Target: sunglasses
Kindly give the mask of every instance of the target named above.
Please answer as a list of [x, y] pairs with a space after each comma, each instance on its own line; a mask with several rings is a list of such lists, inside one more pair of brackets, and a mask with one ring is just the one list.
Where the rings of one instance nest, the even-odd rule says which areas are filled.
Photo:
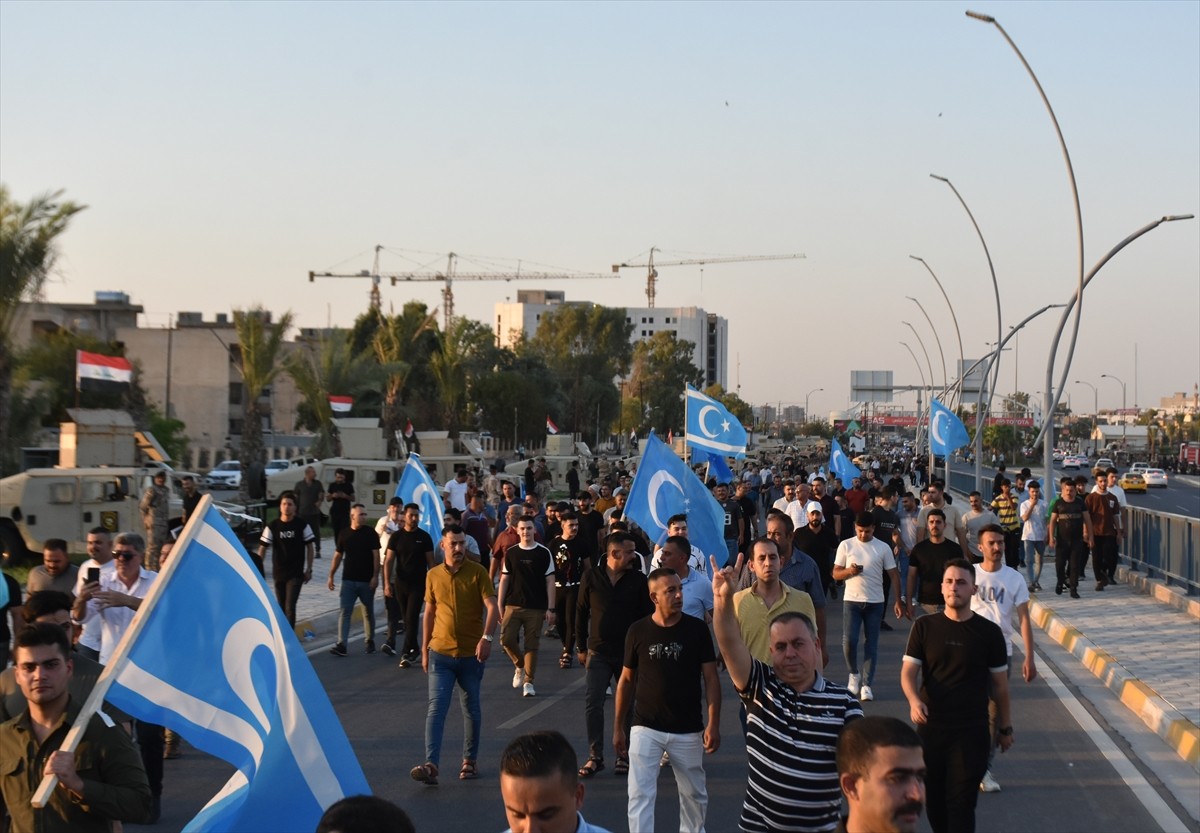
[[139, 556], [139, 553], [133, 550], [113, 550], [114, 557], [120, 560], [129, 560]]

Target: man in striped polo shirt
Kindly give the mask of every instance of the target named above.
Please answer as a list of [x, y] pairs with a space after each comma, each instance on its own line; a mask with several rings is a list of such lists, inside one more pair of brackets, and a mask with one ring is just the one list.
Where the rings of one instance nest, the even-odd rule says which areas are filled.
[[734, 567], [721, 569], [713, 558], [714, 631], [731, 679], [747, 709], [748, 784], [739, 826], [742, 831], [832, 831], [837, 829], [841, 798], [836, 761], [838, 735], [847, 723], [864, 715], [860, 705], [852, 692], [825, 679], [818, 670], [822, 667], [821, 647], [813, 621], [803, 614], [789, 610], [776, 616], [769, 625], [770, 666], [754, 658], [742, 637], [735, 612], [734, 594], [743, 559], [740, 555]]

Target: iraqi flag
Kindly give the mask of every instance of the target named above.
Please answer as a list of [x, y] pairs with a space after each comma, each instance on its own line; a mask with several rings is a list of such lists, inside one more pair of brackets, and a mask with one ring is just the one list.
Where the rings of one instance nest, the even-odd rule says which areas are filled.
[[406, 424], [405, 428], [403, 432], [403, 436], [407, 439], [412, 439], [415, 433], [414, 427], [410, 418]]
[[331, 409], [335, 414], [345, 414], [351, 411], [353, 399], [349, 396], [329, 395], [329, 401]]
[[555, 435], [559, 434], [559, 429], [547, 414], [546, 421], [546, 429], [548, 434]]
[[77, 353], [77, 364], [76, 375], [77, 389], [82, 392], [124, 393], [132, 383], [132, 366], [126, 358], [92, 353], [80, 350]]

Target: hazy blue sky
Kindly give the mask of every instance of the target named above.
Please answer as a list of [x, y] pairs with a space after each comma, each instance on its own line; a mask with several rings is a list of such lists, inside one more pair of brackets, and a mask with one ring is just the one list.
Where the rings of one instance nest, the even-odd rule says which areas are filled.
[[[89, 300], [95, 290], [126, 290], [158, 327], [181, 309], [216, 313], [257, 303], [295, 311], [301, 325], [348, 324], [367, 304], [368, 281], [307, 281], [307, 270], [368, 268], [376, 242], [412, 254], [384, 256], [385, 270], [444, 264], [443, 251], [600, 273], [657, 245], [671, 256], [804, 252], [807, 260], [661, 270], [658, 306], [703, 306], [730, 319], [730, 384], [751, 402], [801, 402], [813, 387], [813, 411], [846, 407], [851, 369], [892, 369], [899, 384], [918, 383], [917, 369], [899, 341], [915, 342], [903, 319], [919, 330], [942, 377], [933, 333], [907, 295], [919, 297], [936, 324], [952, 370], [957, 351], [949, 313], [932, 279], [909, 255], [924, 256], [942, 280], [959, 315], [966, 355], [976, 358], [996, 336], [995, 303], [984, 254], [959, 202], [930, 172], [952, 178], [983, 227], [998, 273], [1005, 326], [1074, 292], [1077, 259], [1070, 193], [1057, 140], [1031, 80], [996, 28], [965, 18], [966, 8], [996, 15], [1038, 73], [1062, 125], [1080, 186], [1088, 267], [1124, 237], [1156, 217], [1200, 210], [1200, 3], [1184, 3], [528, 3], [0, 3], [0, 176], [19, 200], [53, 187], [90, 206], [68, 232], [50, 300]], [[1099, 385], [1101, 407], [1120, 406], [1121, 387], [1099, 374], [1116, 374], [1144, 406], [1200, 380], [1200, 220], [1164, 225], [1123, 252], [1100, 273], [1087, 293], [1073, 378]], [[644, 305], [645, 275], [630, 270], [620, 280], [457, 284], [457, 312], [491, 322], [494, 302], [540, 286], [609, 305]], [[1053, 316], [1029, 325], [1001, 368], [1001, 390], [1042, 390]], [[385, 307], [417, 298], [438, 306], [440, 283], [382, 287]], [[1091, 410], [1091, 390], [1071, 385], [1076, 410]]]

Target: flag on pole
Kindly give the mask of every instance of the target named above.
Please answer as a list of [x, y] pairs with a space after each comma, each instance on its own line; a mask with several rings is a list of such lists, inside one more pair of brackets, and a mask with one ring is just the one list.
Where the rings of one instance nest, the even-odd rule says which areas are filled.
[[969, 434], [965, 426], [959, 417], [935, 398], [931, 399], [930, 425], [930, 445], [934, 453], [940, 456], [946, 456], [970, 442]]
[[734, 475], [724, 455], [712, 453], [701, 449], [694, 449], [692, 458], [693, 465], [707, 464], [709, 475], [716, 478], [717, 483], [730, 483], [734, 481]]
[[418, 526], [429, 534], [435, 545], [435, 551], [442, 535], [444, 506], [440, 491], [422, 462], [419, 453], [409, 453], [394, 496], [403, 499], [405, 504], [414, 503], [420, 507], [420, 520]]
[[673, 449], [673, 430], [669, 428], [666, 441], [668, 446]]
[[645, 443], [643, 456], [626, 503], [624, 514], [638, 524], [657, 545], [667, 538], [667, 521], [673, 514], [686, 513], [688, 517], [688, 535], [691, 545], [699, 547], [705, 556], [715, 555], [719, 564], [724, 565], [727, 559], [727, 550], [724, 540], [724, 510], [692, 470], [652, 432]]
[[686, 422], [687, 444], [692, 447], [737, 458], [745, 457], [747, 442], [747, 433], [741, 423], [718, 401], [688, 385], [686, 389]]
[[133, 717], [174, 730], [195, 747], [235, 765], [237, 772], [185, 827], [185, 831], [312, 831], [326, 807], [346, 796], [370, 793], [370, 788], [327, 695], [287, 620], [239, 541], [207, 495], [181, 537], [166, 568], [157, 578], [96, 687], [109, 677], [111, 684], [103, 697]]
[[132, 383], [132, 366], [128, 360], [121, 357], [104, 355], [77, 350], [76, 384], [78, 390], [82, 392], [118, 393], [126, 391]]
[[403, 432], [403, 436], [408, 439], [411, 439], [414, 435], [415, 431], [411, 419], [408, 419], [405, 427]]
[[332, 411], [336, 414], [345, 414], [350, 412], [352, 407], [353, 398], [349, 396], [333, 395], [329, 395], [329, 403]]
[[552, 421], [548, 414], [546, 420], [546, 430], [548, 434], [553, 435], [557, 435], [559, 432], [557, 425]]
[[838, 440], [832, 439], [831, 454], [829, 467], [832, 474], [841, 479], [844, 485], [848, 488], [854, 477], [862, 477], [862, 472], [846, 457]]

